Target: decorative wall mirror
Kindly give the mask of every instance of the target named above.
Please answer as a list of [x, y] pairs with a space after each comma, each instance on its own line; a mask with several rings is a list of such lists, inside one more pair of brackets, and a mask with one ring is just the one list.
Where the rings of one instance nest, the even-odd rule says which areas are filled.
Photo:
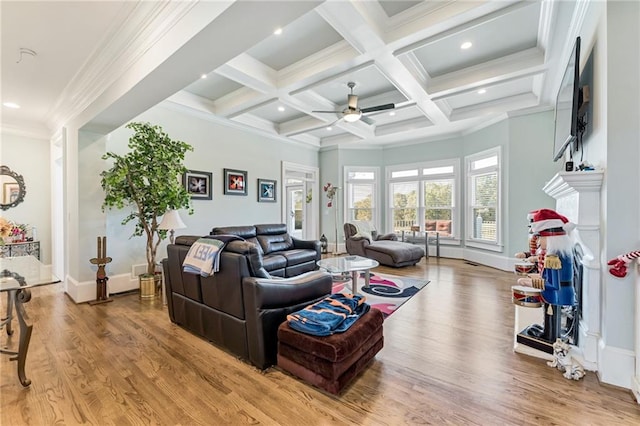
[[26, 194], [26, 189], [23, 177], [20, 175], [12, 171], [9, 167], [2, 165], [0, 168], [0, 190], [2, 191], [0, 194], [0, 209], [5, 210], [16, 206], [23, 201]]

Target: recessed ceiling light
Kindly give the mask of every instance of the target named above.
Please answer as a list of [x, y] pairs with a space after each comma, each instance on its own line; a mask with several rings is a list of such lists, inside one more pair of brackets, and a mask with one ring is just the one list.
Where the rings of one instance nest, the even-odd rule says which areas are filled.
[[201, 79], [206, 79], [207, 77], [207, 75], [206, 74], [202, 74], [201, 77]]
[[472, 47], [472, 43], [468, 41], [463, 43], [460, 46], [460, 48], [464, 50], [468, 49]]
[[4, 106], [9, 108], [18, 109], [20, 108], [20, 105], [17, 104], [12, 102], [6, 102], [2, 104], [4, 105]]
[[281, 106], [278, 106], [278, 111], [283, 112], [285, 111], [285, 107]]
[[276, 28], [273, 33], [275, 35], [281, 35], [283, 31], [282, 28]]
[[397, 114], [393, 111], [392, 111], [390, 112], [389, 113], [390, 116], [394, 116]]
[[486, 93], [486, 89], [480, 89], [476, 92], [479, 94], [484, 94]]
[[330, 127], [329, 125], [326, 129], [327, 131], [331, 131], [332, 129], [331, 125]]

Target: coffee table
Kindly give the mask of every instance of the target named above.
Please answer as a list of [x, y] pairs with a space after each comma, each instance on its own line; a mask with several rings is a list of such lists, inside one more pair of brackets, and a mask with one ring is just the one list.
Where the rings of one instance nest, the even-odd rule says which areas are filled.
[[356, 256], [350, 256], [330, 257], [316, 262], [318, 266], [332, 274], [336, 274], [351, 273], [352, 283], [352, 293], [357, 295], [357, 284], [358, 272], [364, 272], [365, 280], [365, 288], [368, 288], [370, 283], [370, 269], [380, 266], [377, 261], [367, 258], [355, 255]]
[[23, 305], [31, 300], [31, 293], [29, 289], [37, 286], [57, 283], [61, 281], [50, 272], [50, 268], [46, 266], [33, 256], [16, 256], [14, 257], [0, 258], [0, 293], [7, 293], [7, 316], [0, 321], [0, 327], [6, 327], [6, 331], [9, 336], [13, 334], [12, 324], [14, 305], [20, 331], [18, 351], [13, 351], [5, 349], [0, 349], [0, 353], [14, 356], [9, 359], [17, 362], [17, 370], [19, 379], [22, 385], [28, 387], [32, 381], [25, 376], [25, 364], [33, 325], [26, 322], [27, 316]]

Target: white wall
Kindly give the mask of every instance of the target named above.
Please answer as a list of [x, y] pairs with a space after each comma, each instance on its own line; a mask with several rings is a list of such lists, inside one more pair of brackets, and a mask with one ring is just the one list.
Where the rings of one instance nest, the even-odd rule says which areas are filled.
[[41, 243], [41, 261], [46, 264], [51, 264], [51, 196], [50, 153], [48, 140], [32, 136], [20, 135], [2, 130], [0, 148], [0, 163], [8, 167], [14, 172], [23, 176], [26, 189], [26, 195], [23, 202], [18, 205], [7, 210], [0, 211], [0, 216], [15, 222], [37, 227], [37, 236]]
[[588, 12], [578, 34], [582, 39], [581, 68], [585, 66], [588, 58], [592, 58], [592, 81], [590, 86], [591, 96], [589, 133], [584, 141], [584, 160], [606, 170], [602, 190], [601, 237], [603, 251], [598, 255], [602, 268], [602, 292], [599, 297], [602, 308], [602, 320], [599, 346], [598, 375], [603, 382], [630, 389], [638, 353], [633, 350], [639, 322], [634, 304], [639, 278], [632, 268], [627, 278], [616, 278], [608, 273], [607, 260], [640, 248], [640, 203], [637, 189], [640, 185], [640, 119], [640, 78], [640, 33], [638, 27], [640, 20], [640, 3], [623, 1], [589, 2]]

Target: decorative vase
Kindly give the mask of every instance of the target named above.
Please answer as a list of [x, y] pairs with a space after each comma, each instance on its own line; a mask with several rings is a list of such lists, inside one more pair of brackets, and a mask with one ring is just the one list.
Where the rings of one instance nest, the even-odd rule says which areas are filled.
[[158, 275], [153, 275], [143, 274], [139, 275], [140, 295], [140, 299], [146, 300], [150, 300], [156, 298], [156, 290], [160, 281]]

